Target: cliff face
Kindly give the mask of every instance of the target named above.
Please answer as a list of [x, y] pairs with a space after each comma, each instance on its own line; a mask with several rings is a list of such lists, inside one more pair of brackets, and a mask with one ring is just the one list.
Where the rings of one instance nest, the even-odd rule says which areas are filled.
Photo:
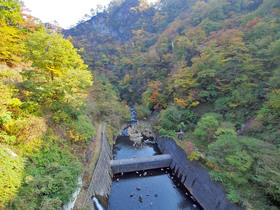
[[47, 29], [50, 29], [52, 32], [61, 33], [63, 32], [63, 28], [59, 26], [49, 23], [44, 23], [44, 27]]
[[148, 22], [142, 18], [149, 19], [148, 17], [152, 15], [148, 15], [153, 13], [153, 9], [147, 5], [141, 5], [139, 0], [127, 0], [120, 5], [110, 9], [110, 10], [100, 13], [93, 17], [89, 20], [78, 25], [74, 28], [63, 31], [66, 36], [72, 35], [70, 36], [81, 36], [87, 34], [92, 34], [105, 36], [109, 36], [116, 39], [123, 41], [130, 39], [133, 35], [133, 30], [137, 30], [141, 29], [143, 21]]
[[89, 21], [91, 30], [96, 33], [102, 35], [106, 35], [114, 37], [118, 37], [118, 34], [116, 30], [113, 30], [112, 26], [105, 20], [107, 20], [107, 16], [103, 14], [94, 17]]

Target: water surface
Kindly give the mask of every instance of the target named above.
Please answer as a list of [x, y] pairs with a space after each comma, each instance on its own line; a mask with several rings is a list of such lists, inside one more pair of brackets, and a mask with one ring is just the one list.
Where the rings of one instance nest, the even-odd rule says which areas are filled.
[[[119, 210], [148, 209], [168, 210], [185, 209], [200, 209], [197, 203], [191, 199], [187, 190], [180, 182], [173, 172], [168, 168], [144, 171], [140, 171], [114, 175], [108, 207], [109, 210], [114, 210], [121, 209]], [[129, 140], [129, 137], [122, 136], [118, 138], [114, 147], [114, 158], [117, 159], [151, 156], [161, 154], [156, 144], [148, 144], [138, 147], [133, 146], [133, 142]]]
[[[128, 173], [115, 175], [113, 181], [108, 206], [108, 210], [123, 210], [146, 209], [171, 210], [181, 209], [192, 210], [201, 209], [196, 202], [192, 199], [187, 190], [180, 182], [173, 172], [168, 168], [164, 168], [160, 169], [144, 171], [139, 171]], [[130, 141], [127, 132], [127, 127], [116, 141], [113, 151], [113, 155], [114, 159], [122, 159], [152, 156], [161, 154], [160, 151], [155, 143], [145, 143], [144, 141], [142, 146], [134, 146], [134, 142]], [[132, 119], [130, 125], [134, 125], [137, 123], [135, 110], [131, 108]]]

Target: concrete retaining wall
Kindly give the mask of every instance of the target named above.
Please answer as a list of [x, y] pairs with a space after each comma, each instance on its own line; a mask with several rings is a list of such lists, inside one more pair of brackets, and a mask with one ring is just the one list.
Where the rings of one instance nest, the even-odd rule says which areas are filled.
[[100, 155], [90, 184], [87, 197], [83, 206], [83, 210], [87, 206], [91, 209], [95, 209], [93, 203], [92, 197], [94, 196], [98, 198], [102, 205], [106, 208], [107, 208], [107, 206], [111, 189], [112, 181], [113, 174], [112, 173], [110, 162], [112, 159], [112, 149], [109, 144], [107, 140], [106, 133], [106, 128], [104, 124], [102, 126], [102, 145]]
[[231, 203], [226, 197], [226, 192], [223, 186], [216, 182], [211, 180], [210, 176], [207, 171], [207, 170], [202, 167], [195, 161], [190, 161], [187, 157], [186, 153], [179, 147], [177, 146], [175, 141], [171, 139], [157, 139], [158, 146], [163, 154], [170, 154], [172, 157], [171, 167], [181, 181], [184, 185], [196, 199], [204, 209], [209, 210], [216, 210], [244, 209], [239, 206]]
[[170, 155], [169, 154], [165, 154], [163, 155], [158, 155], [149, 157], [133, 158], [129, 159], [113, 160], [111, 162], [111, 167], [114, 174], [124, 172], [130, 172], [143, 170], [147, 170], [161, 168], [169, 167], [171, 163], [172, 160]]

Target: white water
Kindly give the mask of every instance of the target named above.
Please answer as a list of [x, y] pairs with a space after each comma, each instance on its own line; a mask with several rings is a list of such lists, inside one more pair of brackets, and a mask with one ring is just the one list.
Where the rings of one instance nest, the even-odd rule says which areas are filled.
[[100, 204], [98, 199], [95, 197], [93, 197], [93, 200], [95, 205], [97, 209], [98, 210], [105, 210], [101, 204]]
[[72, 201], [71, 201], [68, 203], [64, 205], [63, 206], [63, 210], [69, 210], [73, 209], [77, 198], [79, 193], [81, 189], [82, 183], [82, 177], [79, 177], [78, 182], [79, 186], [73, 194], [72, 197], [73, 198]]

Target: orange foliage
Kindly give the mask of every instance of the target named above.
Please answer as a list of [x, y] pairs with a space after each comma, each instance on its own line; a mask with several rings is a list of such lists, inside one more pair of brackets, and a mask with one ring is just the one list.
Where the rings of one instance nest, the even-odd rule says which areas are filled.
[[277, 15], [275, 14], [279, 13], [280, 10], [278, 9], [274, 9], [276, 10], [272, 11], [272, 15]]
[[155, 109], [160, 107], [159, 97], [160, 93], [163, 90], [159, 87], [162, 83], [159, 81], [155, 81], [153, 82], [149, 85], [150, 87], [153, 91], [152, 95], [149, 97], [151, 98], [153, 103], [157, 103], [156, 104], [153, 108]]
[[250, 27], [254, 26], [255, 25], [260, 21], [257, 20], [252, 21], [248, 22], [247, 26]]

